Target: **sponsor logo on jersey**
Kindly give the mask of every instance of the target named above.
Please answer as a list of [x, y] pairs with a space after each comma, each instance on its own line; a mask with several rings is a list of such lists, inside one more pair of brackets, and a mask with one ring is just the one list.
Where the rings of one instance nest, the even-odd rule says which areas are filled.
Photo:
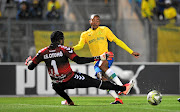
[[93, 42], [100, 40], [104, 40], [104, 37], [97, 37], [97, 39], [93, 39], [89, 41], [89, 45], [90, 44]]
[[98, 37], [97, 40], [104, 40], [104, 37]]
[[89, 41], [89, 45], [90, 44], [95, 41], [97, 40], [93, 39]]

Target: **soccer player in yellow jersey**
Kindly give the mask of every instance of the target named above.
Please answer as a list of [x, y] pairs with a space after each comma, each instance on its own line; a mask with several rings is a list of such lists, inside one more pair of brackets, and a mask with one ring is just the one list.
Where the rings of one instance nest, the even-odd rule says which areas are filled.
[[[108, 52], [108, 44], [107, 40], [115, 42], [117, 45], [121, 47], [128, 52], [133, 56], [136, 58], [138, 58], [140, 54], [132, 50], [122, 41], [117, 38], [108, 27], [104, 26], [99, 26], [100, 24], [100, 16], [96, 14], [92, 14], [94, 15], [91, 15], [89, 22], [91, 26], [92, 27], [88, 30], [83, 32], [81, 35], [79, 43], [75, 46], [73, 46], [74, 50], [79, 50], [83, 48], [86, 42], [89, 46], [90, 51], [92, 55], [93, 56], [97, 56], [103, 54], [104, 52]], [[109, 67], [112, 65], [113, 61], [113, 58], [112, 60], [98, 61], [95, 62], [94, 69], [95, 69], [97, 78], [101, 79], [102, 80], [106, 80], [110, 79], [116, 83], [118, 85], [123, 85], [122, 83], [111, 68]], [[111, 90], [111, 91], [108, 92], [115, 98], [115, 101], [110, 104], [123, 104], [122, 100], [120, 99], [119, 98], [116, 92]]]

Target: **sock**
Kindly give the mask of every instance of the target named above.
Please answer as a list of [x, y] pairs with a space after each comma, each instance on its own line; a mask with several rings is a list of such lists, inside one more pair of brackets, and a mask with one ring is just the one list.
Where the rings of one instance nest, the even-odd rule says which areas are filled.
[[119, 98], [117, 94], [114, 90], [110, 90], [109, 93], [112, 97], [117, 98]]
[[59, 90], [59, 86], [55, 84], [54, 83], [53, 88], [56, 92], [56, 93], [66, 100], [67, 100], [67, 101], [69, 105], [72, 101], [73, 102], [66, 92], [64, 90], [60, 89]]
[[111, 90], [120, 91], [124, 91], [127, 89], [125, 88], [127, 87], [123, 86], [116, 85], [108, 81], [102, 81], [102, 79], [99, 85], [100, 90], [101, 89], [105, 89], [108, 90], [106, 89]]
[[69, 105], [72, 101], [71, 99], [67, 94], [67, 92], [66, 94], [63, 90], [63, 92], [60, 92], [59, 95], [65, 99], [65, 101], [66, 99]]
[[106, 73], [110, 78], [111, 79], [118, 85], [123, 86], [122, 82], [120, 80], [116, 75], [113, 70], [109, 68], [105, 73]]

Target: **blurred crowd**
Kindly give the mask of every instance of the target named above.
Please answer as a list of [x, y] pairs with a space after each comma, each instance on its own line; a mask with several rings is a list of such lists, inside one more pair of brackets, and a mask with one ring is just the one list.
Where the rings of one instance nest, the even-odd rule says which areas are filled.
[[[7, 2], [15, 2], [17, 6], [17, 10], [16, 19], [19, 20], [28, 19], [35, 20], [39, 19], [54, 20], [58, 20], [69, 19], [70, 17], [73, 22], [76, 18], [74, 14], [70, 12], [69, 11], [68, 1], [64, 0], [7, 0]], [[134, 0], [137, 4], [140, 8], [141, 10], [141, 14], [142, 18], [148, 19], [151, 20], [158, 20], [162, 21], [167, 20], [171, 20], [175, 22], [177, 20], [177, 16], [180, 15], [180, 0]], [[0, 12], [0, 18], [2, 15], [0, 10]], [[129, 0], [129, 1], [133, 1], [133, 0]]]
[[[1, 3], [6, 2], [11, 9], [13, 7], [13, 12], [11, 12], [12, 10], [8, 11], [1, 11], [2, 7], [1, 7], [0, 8], [0, 18], [6, 19], [10, 16], [11, 19], [22, 20], [31, 20], [29, 21], [38, 20], [52, 20], [59, 21], [63, 20], [67, 21], [71, 23], [75, 22], [76, 22], [76, 17], [73, 11], [70, 9], [68, 0], [5, 0], [1, 1], [1, 0], [0, 1], [0, 6], [2, 6], [2, 4]], [[5, 62], [9, 60], [9, 61], [14, 62], [21, 62], [22, 60], [24, 61], [21, 55], [23, 54], [23, 50], [18, 48], [21, 45], [13, 45], [13, 49], [8, 49], [6, 46], [2, 45], [0, 47], [0, 62]], [[29, 48], [28, 55], [34, 56], [36, 52], [35, 47], [33, 44], [32, 47]], [[19, 31], [18, 34], [23, 37], [19, 37], [21, 38], [26, 38], [26, 36], [23, 29], [23, 31]], [[2, 35], [2, 32], [4, 31], [3, 28], [7, 31], [5, 25], [1, 23], [0, 25], [1, 31], [0, 31]], [[15, 30], [20, 30], [25, 27], [18, 26], [20, 27], [16, 28], [18, 27], [12, 27], [14, 31]], [[77, 27], [75, 24], [74, 27], [71, 27], [71, 24], [70, 25], [62, 26], [63, 27], [68, 27], [65, 29], [72, 29], [76, 26]], [[52, 30], [54, 30], [56, 25], [49, 25], [49, 28], [53, 27]], [[8, 54], [7, 50], [10, 50], [9, 57], [7, 56]], [[3, 36], [6, 36], [6, 31], [4, 34], [3, 32]], [[13, 13], [14, 11], [14, 15]]]
[[[5, 2], [7, 2], [3, 4], [14, 4], [16, 5], [17, 14], [16, 12], [16, 17], [13, 18], [16, 18], [18, 20], [43, 20], [41, 19], [50, 20], [63, 20], [64, 18], [66, 19], [70, 19], [74, 21], [75, 17], [75, 16], [71, 10], [70, 12], [68, 1], [66, 0], [4, 0], [6, 1], [1, 1], [0, 4], [2, 4]], [[2, 5], [1, 5], [0, 10], [0, 17], [4, 16], [3, 15], [2, 13], [3, 13], [1, 9]]]
[[[16, 1], [17, 3], [17, 10], [18, 10], [17, 12], [16, 19], [27, 19], [25, 20], [30, 19], [42, 19], [44, 18], [48, 20], [55, 20], [53, 19], [59, 20], [63, 18], [63, 15], [61, 7], [62, 7], [59, 1], [53, 0], [49, 0], [47, 4], [45, 4], [44, 0], [20, 0]], [[45, 7], [43, 6], [46, 6], [47, 9], [45, 13], [47, 14], [42, 14], [44, 13], [44, 9]], [[45, 17], [42, 16], [45, 15]]]
[[136, 0], [136, 2], [141, 9], [141, 14], [142, 18], [150, 20], [159, 21], [167, 21], [171, 23], [175, 23], [177, 20], [177, 18], [180, 14], [180, 0]]

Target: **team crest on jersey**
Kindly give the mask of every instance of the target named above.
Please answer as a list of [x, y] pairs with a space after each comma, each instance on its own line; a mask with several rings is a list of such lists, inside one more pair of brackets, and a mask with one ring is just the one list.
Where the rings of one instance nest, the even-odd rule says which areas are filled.
[[99, 30], [98, 35], [101, 35], [103, 33], [100, 31]]

